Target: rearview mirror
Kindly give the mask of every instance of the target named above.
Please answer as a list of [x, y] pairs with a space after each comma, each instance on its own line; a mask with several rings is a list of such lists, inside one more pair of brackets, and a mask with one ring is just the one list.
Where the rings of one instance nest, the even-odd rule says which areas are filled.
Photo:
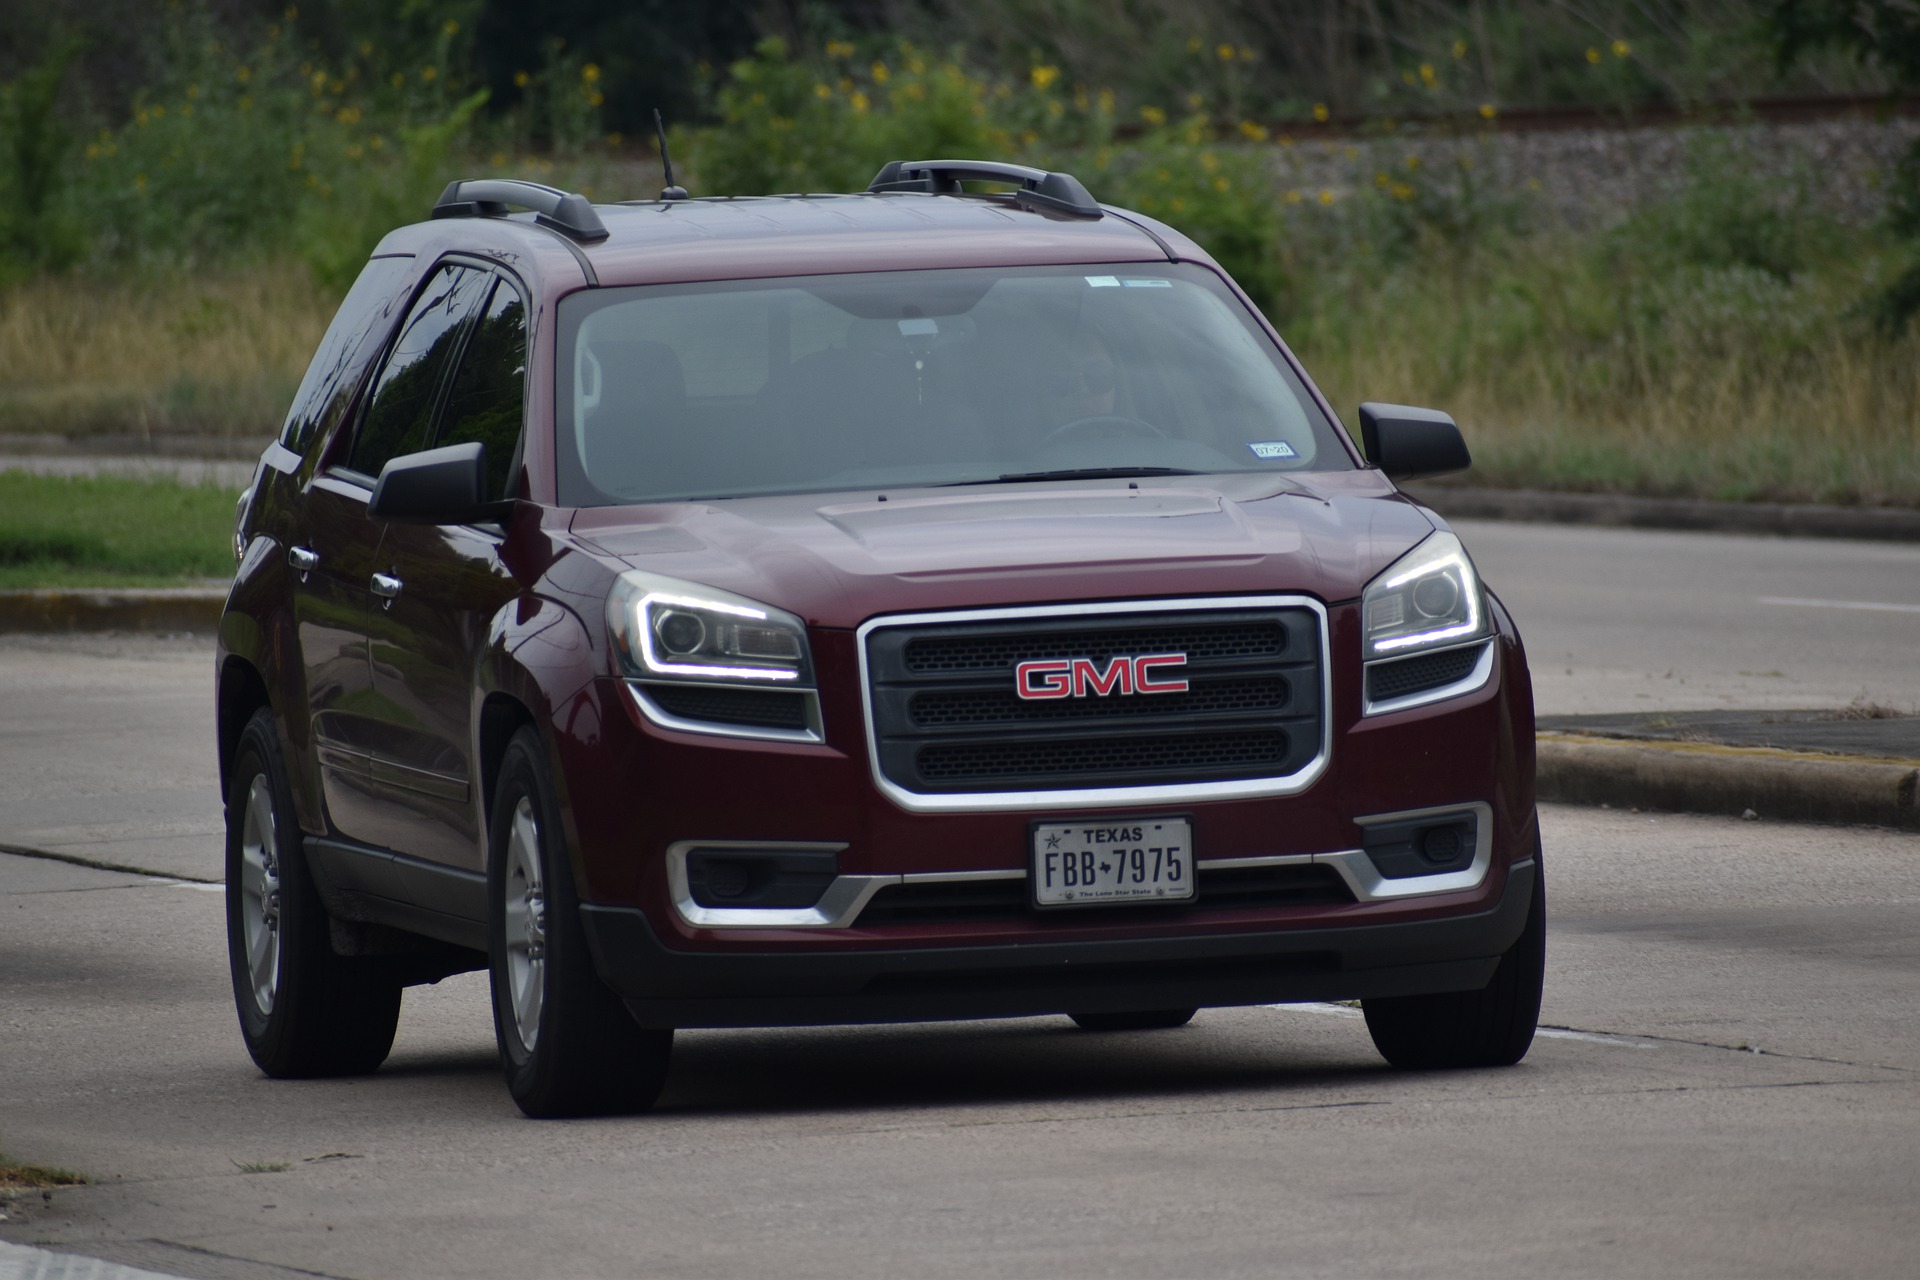
[[502, 518], [511, 508], [511, 502], [489, 501], [486, 495], [487, 471], [484, 444], [467, 442], [395, 457], [384, 465], [367, 508], [370, 516], [395, 522], [437, 524], [467, 524]]
[[1364, 447], [1368, 460], [1393, 480], [1435, 477], [1467, 470], [1471, 465], [1470, 455], [1460, 430], [1451, 416], [1438, 410], [1369, 401], [1358, 407]]

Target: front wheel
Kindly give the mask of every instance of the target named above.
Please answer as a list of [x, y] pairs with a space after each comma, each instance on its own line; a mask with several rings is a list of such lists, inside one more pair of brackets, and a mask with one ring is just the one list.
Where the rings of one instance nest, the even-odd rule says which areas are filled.
[[226, 811], [226, 914], [232, 984], [244, 1042], [255, 1063], [269, 1076], [291, 1078], [364, 1074], [375, 1070], [388, 1056], [396, 1031], [401, 1002], [401, 984], [379, 958], [338, 956], [331, 946], [331, 924], [307, 870], [272, 713], [262, 707], [242, 730], [228, 784]]
[[1543, 868], [1536, 853], [1534, 881], [1528, 919], [1518, 939], [1501, 958], [1492, 980], [1483, 990], [1367, 1000], [1362, 1003], [1367, 1026], [1378, 1051], [1393, 1067], [1413, 1070], [1505, 1066], [1516, 1063], [1527, 1054], [1536, 1028], [1543, 990], [1546, 916]]
[[643, 1030], [596, 973], [583, 929], [555, 793], [538, 737], [524, 728], [510, 742], [504, 756], [490, 824], [489, 927], [492, 991], [497, 1039], [509, 1092], [529, 1117], [546, 1118], [641, 1111], [651, 1106], [663, 1088], [671, 1052], [672, 1030]]

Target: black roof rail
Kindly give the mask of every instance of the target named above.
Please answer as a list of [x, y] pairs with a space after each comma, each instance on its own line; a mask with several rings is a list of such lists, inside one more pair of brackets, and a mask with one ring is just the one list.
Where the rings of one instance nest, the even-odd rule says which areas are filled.
[[1087, 219], [1098, 219], [1104, 215], [1100, 205], [1074, 175], [1020, 165], [989, 161], [945, 159], [939, 160], [887, 162], [867, 189], [871, 193], [913, 191], [940, 194], [961, 194], [963, 181], [987, 181], [1016, 185], [1012, 198], [1021, 205]]
[[438, 199], [430, 216], [438, 218], [505, 216], [512, 205], [535, 211], [535, 222], [561, 232], [578, 241], [591, 243], [606, 239], [609, 233], [592, 204], [582, 195], [531, 182], [512, 179], [477, 179], [451, 181]]

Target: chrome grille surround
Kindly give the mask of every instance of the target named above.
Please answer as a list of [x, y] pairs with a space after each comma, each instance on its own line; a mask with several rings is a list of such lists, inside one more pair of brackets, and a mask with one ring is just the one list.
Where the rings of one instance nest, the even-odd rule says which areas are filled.
[[[1319, 601], [1299, 594], [1056, 604], [893, 615], [870, 619], [857, 630], [857, 648], [870, 770], [878, 790], [910, 812], [997, 812], [1031, 810], [1068, 810], [1125, 805], [1158, 805], [1297, 794], [1313, 784], [1327, 767], [1331, 749], [1331, 661], [1326, 607]], [[1309, 758], [1283, 775], [1133, 785], [935, 792], [913, 789], [889, 776], [884, 767], [874, 694], [875, 675], [869, 641], [876, 632], [889, 629], [984, 623], [1072, 622], [1111, 623], [1124, 628], [1129, 618], [1140, 618], [1143, 629], [1168, 615], [1290, 610], [1311, 616], [1317, 668], [1318, 739]], [[1134, 716], [1115, 715], [1118, 729]]]

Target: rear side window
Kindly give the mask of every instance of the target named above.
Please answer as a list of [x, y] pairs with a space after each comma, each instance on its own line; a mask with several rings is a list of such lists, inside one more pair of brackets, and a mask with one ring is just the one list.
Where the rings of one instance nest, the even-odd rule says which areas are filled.
[[478, 442], [485, 446], [490, 499], [510, 497], [508, 490], [518, 453], [522, 427], [527, 345], [526, 307], [518, 290], [503, 278], [496, 283], [487, 306], [473, 329], [447, 399], [437, 445]]
[[376, 477], [389, 459], [426, 448], [434, 411], [442, 386], [459, 348], [464, 328], [486, 297], [490, 275], [479, 269], [448, 264], [438, 269], [417, 296], [378, 380], [347, 464], [355, 471]]
[[366, 265], [338, 309], [311, 362], [297, 392], [280, 437], [283, 446], [302, 453], [317, 434], [337, 423], [348, 407], [367, 366], [390, 330], [392, 317], [404, 300], [403, 288], [415, 262], [411, 256], [373, 258]]

